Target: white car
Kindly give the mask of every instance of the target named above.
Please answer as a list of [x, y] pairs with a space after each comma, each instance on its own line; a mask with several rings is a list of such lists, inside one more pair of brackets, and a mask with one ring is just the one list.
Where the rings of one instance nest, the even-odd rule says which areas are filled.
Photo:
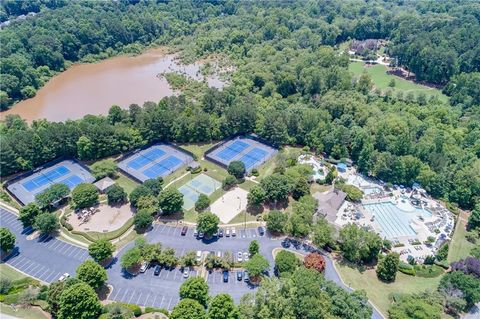
[[248, 252], [244, 252], [243, 255], [243, 259], [244, 261], [248, 261], [249, 259], [249, 253]]
[[65, 273], [57, 280], [62, 281], [64, 281], [70, 277], [70, 274], [69, 273]]
[[196, 261], [199, 262], [201, 261], [202, 257], [202, 251], [198, 250], [200, 251], [197, 251], [196, 256]]
[[232, 227], [231, 231], [232, 237], [235, 237], [236, 236], [236, 232], [234, 227]]
[[240, 262], [244, 261], [243, 260], [243, 256], [242, 252], [239, 251], [237, 254], [237, 260]]
[[225, 234], [226, 237], [230, 237], [230, 230], [231, 229], [227, 228], [226, 227]]
[[147, 262], [143, 262], [140, 269], [140, 272], [143, 273], [147, 270], [149, 264]]
[[190, 273], [188, 268], [184, 268], [183, 273], [183, 278], [187, 278], [189, 277], [189, 273]]

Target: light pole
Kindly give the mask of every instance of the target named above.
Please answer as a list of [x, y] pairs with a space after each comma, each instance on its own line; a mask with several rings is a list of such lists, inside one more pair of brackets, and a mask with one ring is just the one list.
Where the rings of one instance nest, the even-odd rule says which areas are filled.
[[[245, 209], [244, 218], [244, 229], [246, 232], [246, 211]], [[240, 196], [237, 196], [237, 198], [239, 201], [239, 210], [241, 210], [241, 200]]]

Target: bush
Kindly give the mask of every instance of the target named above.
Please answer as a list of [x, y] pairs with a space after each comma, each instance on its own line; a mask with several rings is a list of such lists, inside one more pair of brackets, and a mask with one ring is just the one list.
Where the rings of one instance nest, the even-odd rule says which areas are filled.
[[134, 215], [134, 220], [135, 228], [138, 229], [145, 229], [149, 227], [150, 227], [153, 222], [153, 217], [149, 211], [141, 210]]
[[237, 180], [234, 176], [230, 175], [228, 175], [224, 180], [222, 183], [222, 187], [224, 190], [228, 190], [232, 188], [237, 185]]
[[144, 313], [155, 313], [153, 312], [161, 313], [167, 316], [169, 315], [169, 311], [163, 308], [146, 307]]
[[398, 265], [398, 270], [403, 273], [409, 275], [415, 276], [416, 272], [413, 266], [402, 261], [400, 261]]
[[191, 174], [198, 174], [202, 172], [202, 167], [199, 166], [191, 170]]
[[438, 261], [442, 261], [447, 259], [449, 249], [449, 245], [450, 244], [446, 243], [438, 249], [436, 256], [436, 258]]
[[114, 184], [106, 190], [106, 193], [109, 205], [124, 204], [127, 200], [127, 194], [123, 188], [119, 185], [118, 184]]
[[210, 200], [208, 196], [204, 194], [200, 194], [195, 204], [195, 210], [199, 212], [204, 210], [210, 206]]
[[318, 272], [322, 272], [325, 270], [326, 264], [324, 257], [320, 254], [316, 252], [307, 255], [304, 259], [304, 266], [309, 269], [314, 269], [318, 271]]
[[60, 224], [69, 231], [72, 231], [73, 230], [73, 226], [67, 222], [67, 218], [68, 217], [64, 216], [60, 219]]
[[2, 277], [1, 279], [0, 277], [0, 294], [7, 294], [10, 289], [11, 289], [12, 285], [12, 281], [8, 278], [6, 278]]
[[245, 166], [245, 164], [241, 161], [233, 161], [231, 162], [230, 162], [227, 169], [228, 173], [238, 179], [242, 179], [244, 176], [246, 171]]
[[439, 276], [444, 273], [444, 269], [442, 267], [435, 265], [418, 265], [414, 266], [415, 271], [415, 275], [419, 277], [430, 278], [438, 277]]
[[138, 317], [142, 315], [142, 311], [140, 307], [138, 305], [132, 304], [125, 304], [126, 307], [132, 311], [135, 317]]
[[105, 159], [107, 160], [102, 160], [95, 163], [90, 166], [92, 173], [92, 174], [96, 179], [100, 179], [107, 176], [114, 177], [115, 177], [116, 172], [117, 170], [117, 166], [116, 162], [112, 159]]

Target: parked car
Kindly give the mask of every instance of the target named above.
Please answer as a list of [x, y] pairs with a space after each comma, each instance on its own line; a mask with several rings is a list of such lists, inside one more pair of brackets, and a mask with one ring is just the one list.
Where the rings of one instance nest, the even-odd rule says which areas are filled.
[[202, 255], [202, 251], [198, 250], [200, 251], [197, 251], [196, 256], [196, 261], [199, 262], [201, 261]]
[[221, 251], [217, 251], [216, 256], [217, 258], [221, 258], [222, 256], [222, 252]]
[[243, 272], [242, 271], [238, 271], [237, 274], [237, 279], [238, 281], [242, 281], [243, 277]]
[[230, 237], [230, 230], [231, 229], [227, 228], [226, 227], [225, 234], [226, 237]]
[[235, 237], [236, 235], [236, 231], [234, 227], [231, 228], [231, 233], [232, 237]]
[[265, 232], [265, 227], [261, 226], [258, 227], [258, 232], [260, 236], [264, 236]]
[[289, 240], [288, 239], [284, 239], [281, 243], [282, 247], [287, 248], [289, 248], [291, 245]]
[[237, 260], [240, 262], [244, 261], [243, 260], [243, 253], [239, 251], [237, 254]]
[[64, 274], [60, 276], [58, 280], [60, 281], [64, 281], [70, 277], [70, 274], [68, 273], [64, 273]]
[[201, 232], [201, 230], [198, 234], [198, 238], [202, 239], [203, 237], [204, 239], [204, 232]]
[[249, 253], [248, 252], [244, 252], [243, 255], [243, 259], [244, 261], [248, 261], [249, 259]]
[[229, 277], [229, 273], [228, 271], [224, 271], [223, 274], [223, 282], [228, 282]]
[[193, 233], [194, 237], [197, 237], [198, 236], [198, 232], [196, 228], [195, 228]]
[[223, 237], [224, 235], [224, 230], [221, 228], [220, 228], [218, 233], [218, 237]]
[[190, 273], [189, 268], [185, 267], [183, 271], [183, 278], [188, 278]]
[[161, 271], [161, 267], [160, 265], [156, 265], [154, 269], [154, 275], [157, 276], [159, 275]]
[[143, 262], [140, 268], [140, 272], [143, 273], [148, 269], [148, 264], [147, 262]]
[[214, 237], [218, 237], [218, 230], [215, 232], [214, 232], [212, 236]]
[[181, 235], [181, 236], [185, 236], [188, 230], [188, 228], [189, 227], [185, 226], [182, 228]]
[[247, 282], [251, 282], [250, 281], [249, 275], [247, 271], [244, 271], [243, 275], [244, 277], [244, 282], [249, 283]]

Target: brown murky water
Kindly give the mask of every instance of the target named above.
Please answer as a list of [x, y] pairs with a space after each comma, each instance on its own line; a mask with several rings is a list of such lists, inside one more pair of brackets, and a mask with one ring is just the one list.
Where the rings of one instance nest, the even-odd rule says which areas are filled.
[[[199, 71], [200, 64], [181, 65], [175, 59], [175, 55], [166, 55], [163, 49], [153, 49], [135, 57], [122, 56], [109, 59], [98, 63], [74, 65], [64, 72], [54, 77], [42, 88], [38, 91], [36, 96], [15, 105], [9, 110], [0, 114], [2, 118], [8, 114], [18, 114], [29, 122], [36, 119], [46, 118], [51, 121], [63, 121], [67, 119], [77, 119], [89, 114], [107, 114], [110, 107], [116, 105], [126, 108], [133, 103], [141, 105], [146, 101], [159, 101], [161, 98], [175, 94], [164, 78], [156, 75], [163, 72], [176, 72], [184, 74], [197, 80], [204, 80]], [[216, 76], [206, 79], [208, 85], [220, 88], [225, 84]]]

